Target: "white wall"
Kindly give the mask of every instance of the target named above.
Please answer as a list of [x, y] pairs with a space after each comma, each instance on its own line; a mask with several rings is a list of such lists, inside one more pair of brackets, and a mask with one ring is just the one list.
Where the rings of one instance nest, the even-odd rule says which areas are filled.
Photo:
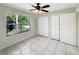
[[[51, 13], [41, 15], [40, 17], [47, 16], [49, 17], [48, 21], [49, 19], [50, 21], [50, 16], [53, 15], [57, 15], [67, 13], [71, 13], [75, 12], [76, 14], [76, 8], [70, 8], [68, 9], [60, 10], [51, 12]], [[79, 47], [79, 13], [78, 11], [77, 18], [77, 44]], [[50, 26], [48, 27], [50, 28]], [[49, 30], [50, 33], [50, 29]], [[50, 36], [50, 35], [49, 34], [49, 36]]]
[[71, 45], [77, 46], [76, 37], [76, 12], [73, 13], [61, 14], [60, 15], [60, 41]]
[[60, 20], [59, 17], [61, 16], [57, 15], [50, 15], [49, 24], [49, 34], [50, 38], [52, 38], [58, 40], [59, 40], [59, 26], [60, 28], [59, 24]]
[[[19, 10], [13, 9], [5, 6], [1, 6], [0, 4], [0, 49], [4, 48], [16, 43], [28, 38], [32, 36], [37, 34], [36, 25], [37, 16], [33, 14], [30, 14]], [[18, 34], [11, 36], [6, 37], [6, 13], [8, 13], [9, 12], [13, 12], [14, 13], [26, 15], [30, 15], [31, 17], [31, 30], [28, 32], [26, 32]]]
[[79, 47], [79, 11], [77, 14], [77, 43]]
[[44, 16], [46, 17], [39, 17], [38, 22], [37, 20], [38, 26], [38, 34], [48, 37], [48, 16]]

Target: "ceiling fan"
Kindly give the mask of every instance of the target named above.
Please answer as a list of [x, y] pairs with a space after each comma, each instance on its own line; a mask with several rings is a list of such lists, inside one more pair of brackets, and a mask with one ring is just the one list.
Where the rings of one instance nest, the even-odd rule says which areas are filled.
[[31, 6], [35, 8], [33, 9], [28, 10], [30, 11], [37, 10], [38, 12], [41, 11], [49, 13], [47, 12], [49, 11], [44, 9], [50, 7], [50, 5], [48, 5], [40, 6], [40, 3], [37, 3], [35, 7], [34, 5]]

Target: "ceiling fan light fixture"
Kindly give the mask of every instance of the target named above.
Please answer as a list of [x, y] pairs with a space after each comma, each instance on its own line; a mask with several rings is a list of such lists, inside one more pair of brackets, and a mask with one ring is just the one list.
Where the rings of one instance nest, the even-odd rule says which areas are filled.
[[41, 11], [37, 10], [36, 9], [36, 14], [42, 14], [42, 11], [40, 10]]
[[42, 14], [42, 11], [40, 9], [39, 14]]

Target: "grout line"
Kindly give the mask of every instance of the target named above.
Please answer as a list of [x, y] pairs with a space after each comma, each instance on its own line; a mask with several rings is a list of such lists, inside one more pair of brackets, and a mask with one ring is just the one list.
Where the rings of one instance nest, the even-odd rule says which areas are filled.
[[[47, 47], [49, 44], [51, 40], [47, 43], [47, 44], [42, 53], [42, 56], [44, 52], [47, 48]], [[48, 39], [49, 39], [49, 38], [48, 37]]]

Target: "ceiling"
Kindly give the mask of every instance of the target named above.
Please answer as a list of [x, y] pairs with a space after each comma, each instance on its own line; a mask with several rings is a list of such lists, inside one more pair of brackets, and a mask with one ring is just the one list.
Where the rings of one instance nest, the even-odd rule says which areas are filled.
[[[50, 5], [50, 7], [45, 9], [48, 10], [50, 11], [48, 12], [55, 11], [65, 9], [69, 8], [76, 7], [79, 5], [78, 3], [41, 3], [41, 6], [48, 4]], [[36, 3], [6, 3], [2, 4], [5, 5], [9, 7], [21, 10], [26, 11], [31, 13], [35, 13], [35, 11], [29, 11], [29, 9], [35, 9], [30, 5], [36, 5]]]

